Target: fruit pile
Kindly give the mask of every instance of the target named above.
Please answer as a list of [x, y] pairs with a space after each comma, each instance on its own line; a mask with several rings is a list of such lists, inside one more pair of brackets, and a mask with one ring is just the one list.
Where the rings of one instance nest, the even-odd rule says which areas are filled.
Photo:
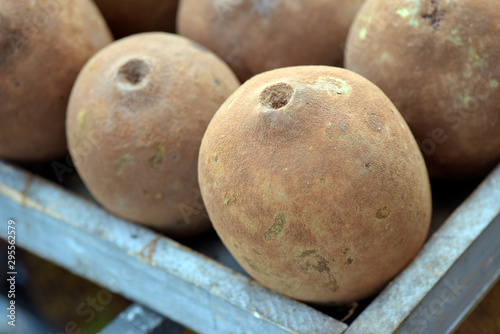
[[429, 177], [461, 179], [483, 175], [500, 161], [500, 26], [498, 1], [380, 0], [333, 1], [235, 0], [128, 1], [76, 0], [7, 0], [0, 3], [0, 159], [50, 162], [69, 152], [78, 173], [94, 197], [113, 214], [156, 229], [171, 237], [182, 238], [199, 234], [213, 226], [230, 252], [248, 273], [266, 287], [290, 297], [318, 304], [344, 304], [372, 296], [414, 259], [428, 235], [432, 208]]

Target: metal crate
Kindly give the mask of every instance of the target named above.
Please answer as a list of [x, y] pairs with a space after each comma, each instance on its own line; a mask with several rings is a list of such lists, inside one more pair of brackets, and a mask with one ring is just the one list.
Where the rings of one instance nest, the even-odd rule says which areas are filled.
[[64, 187], [20, 168], [0, 161], [0, 220], [4, 227], [0, 227], [0, 238], [7, 239], [7, 220], [12, 219], [16, 221], [17, 246], [28, 250], [137, 303], [131, 306], [105, 328], [102, 333], [178, 333], [183, 329], [176, 322], [201, 333], [308, 333], [350, 334], [365, 333], [450, 333], [500, 276], [500, 198], [500, 165], [495, 169], [459, 207], [445, 191], [442, 195], [444, 204], [435, 205], [431, 234], [417, 258], [399, 275], [348, 325], [312, 307], [277, 294], [262, 287], [246, 275], [216, 237], [198, 241], [191, 245], [194, 250], [144, 227], [127, 222], [108, 213], [94, 202], [81, 196], [86, 190], [77, 183]]

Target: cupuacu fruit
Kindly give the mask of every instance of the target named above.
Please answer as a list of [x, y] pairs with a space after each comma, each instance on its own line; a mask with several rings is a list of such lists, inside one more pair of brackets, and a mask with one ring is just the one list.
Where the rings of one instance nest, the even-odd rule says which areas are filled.
[[118, 40], [102, 50], [89, 60], [78, 77], [72, 92], [68, 108], [67, 123], [67, 133], [70, 152], [77, 170], [92, 195], [108, 210], [118, 216], [156, 228], [173, 237], [184, 237], [203, 232], [211, 227], [201, 197], [197, 181], [197, 159], [202, 136], [212, 116], [223, 102], [240, 85], [235, 76], [226, 64], [208, 50], [189, 40], [174, 34], [157, 32], [138, 34]]
[[414, 258], [426, 239], [431, 219], [431, 192], [424, 159], [409, 128], [395, 107], [379, 88], [359, 75], [343, 69], [323, 66], [301, 66], [273, 70], [256, 76], [246, 82], [227, 99], [211, 121], [203, 138], [199, 158], [199, 180], [202, 196], [215, 229], [225, 245], [244, 269], [261, 284], [284, 295], [308, 302], [324, 304], [342, 304], [369, 297], [378, 291]]

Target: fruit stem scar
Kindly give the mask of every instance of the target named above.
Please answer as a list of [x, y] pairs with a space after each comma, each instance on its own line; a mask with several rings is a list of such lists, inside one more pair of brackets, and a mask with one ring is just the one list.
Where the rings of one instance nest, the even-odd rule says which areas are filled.
[[286, 83], [278, 83], [268, 87], [261, 92], [260, 97], [260, 103], [265, 107], [272, 109], [280, 109], [288, 104], [292, 97], [294, 90], [292, 86]]
[[132, 59], [120, 67], [118, 74], [119, 79], [133, 85], [139, 84], [148, 74], [150, 69], [149, 65], [146, 61], [139, 59]]

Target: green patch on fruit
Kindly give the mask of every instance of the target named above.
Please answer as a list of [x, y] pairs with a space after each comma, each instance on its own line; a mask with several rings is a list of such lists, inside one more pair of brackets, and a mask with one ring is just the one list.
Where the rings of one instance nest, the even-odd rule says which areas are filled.
[[247, 263], [251, 269], [257, 272], [265, 275], [268, 276], [267, 269], [260, 261], [252, 259], [246, 258], [248, 257], [243, 256], [243, 258]]
[[325, 178], [321, 178], [319, 179], [321, 184], [325, 184], [326, 182]]
[[396, 14], [397, 14], [403, 18], [405, 18], [409, 16], [410, 14], [410, 10], [407, 8], [401, 8], [396, 10]]
[[328, 140], [332, 140], [334, 135], [333, 134], [332, 132], [328, 130], [328, 129], [327, 127], [324, 131], [325, 135], [330, 139]]
[[323, 91], [327, 93], [331, 96], [348, 96], [353, 88], [344, 80], [339, 78], [333, 77], [321, 77], [314, 81], [313, 85], [316, 90]]
[[338, 140], [342, 140], [345, 139], [346, 136], [350, 136], [352, 133], [352, 131], [349, 131], [349, 132], [342, 134], [338, 135], [337, 138]]
[[122, 155], [117, 161], [115, 165], [114, 171], [114, 175], [118, 175], [122, 174], [124, 168], [131, 160], [131, 154], [127, 153], [127, 154]]
[[418, 27], [419, 25], [419, 14], [420, 10], [419, 1], [414, 1], [413, 7], [409, 8], [407, 7], [396, 9], [395, 13], [399, 16], [403, 18], [408, 20], [409, 25], [413, 27]]
[[498, 88], [499, 86], [499, 81], [495, 79], [492, 80], [491, 79], [489, 83], [491, 88]]
[[85, 121], [86, 110], [85, 109], [81, 109], [78, 113], [77, 116], [77, 120], [80, 125], [82, 125]]
[[460, 45], [459, 46], [463, 45], [463, 43], [460, 37], [459, 36], [455, 36], [449, 35], [445, 37], [445, 39], [450, 41], [456, 45]]
[[458, 31], [457, 29], [453, 29], [450, 31], [450, 35], [447, 35], [444, 39], [450, 41], [456, 45], [460, 46], [464, 44], [463, 43], [462, 40], [460, 36], [457, 36]]
[[316, 271], [320, 273], [327, 272], [331, 271], [328, 260], [324, 259], [326, 258], [320, 254], [319, 251], [314, 249], [315, 250], [305, 250], [295, 257], [303, 260], [299, 260], [299, 264], [302, 270], [306, 272], [311, 270], [311, 269]]
[[360, 30], [358, 34], [358, 38], [361, 40], [365, 40], [367, 36], [367, 28], [365, 27], [361, 29]]
[[274, 222], [273, 223], [267, 230], [264, 235], [264, 239], [267, 241], [272, 240], [270, 239], [275, 239], [280, 236], [286, 224], [286, 218], [284, 214], [280, 213], [274, 218]]
[[151, 168], [157, 169], [161, 167], [163, 163], [164, 154], [165, 150], [164, 145], [161, 143], [156, 143], [153, 149], [153, 153], [148, 159], [148, 163]]
[[379, 208], [376, 213], [376, 218], [379, 219], [383, 219], [387, 218], [390, 214], [390, 210], [386, 207], [388, 206], [384, 206], [380, 208]]
[[474, 60], [472, 61], [480, 62], [481, 60], [480, 56], [477, 53], [473, 46], [469, 46], [469, 50], [468, 48], [469, 54], [469, 60]]

